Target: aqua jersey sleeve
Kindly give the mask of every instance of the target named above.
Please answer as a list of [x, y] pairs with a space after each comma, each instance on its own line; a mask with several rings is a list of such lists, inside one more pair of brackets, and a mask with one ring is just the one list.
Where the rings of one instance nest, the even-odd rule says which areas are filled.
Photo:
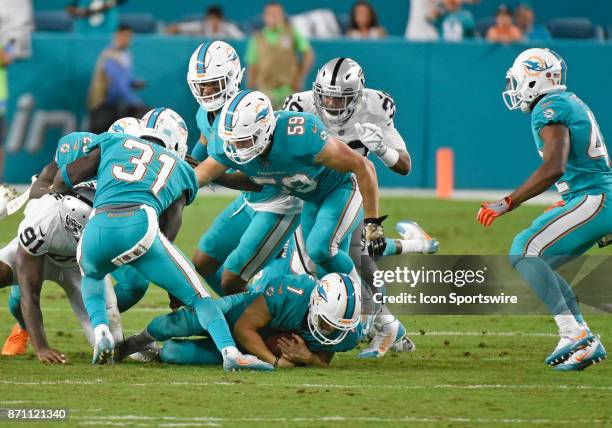
[[88, 146], [97, 135], [92, 133], [84, 132], [74, 132], [63, 137], [58, 141], [58, 145], [55, 154], [54, 159], [59, 168], [60, 168], [84, 156], [87, 152]]
[[545, 98], [538, 103], [532, 113], [532, 127], [534, 134], [539, 135], [540, 130], [544, 127], [551, 124], [561, 124], [565, 125], [569, 128], [571, 125], [572, 115], [573, 109], [568, 99], [562, 94], [553, 94]]
[[85, 153], [89, 153], [96, 148], [103, 150], [103, 146], [107, 144], [113, 144], [119, 141], [120, 142], [125, 140], [120, 138], [123, 134], [110, 133], [106, 132], [96, 136], [84, 149]]
[[[327, 133], [324, 125], [320, 118], [312, 114], [302, 114], [305, 119], [304, 130], [305, 143], [303, 147], [306, 151], [305, 155], [311, 159], [313, 163], [315, 158], [323, 149], [327, 141]], [[292, 127], [291, 120], [288, 125], [288, 130]]]
[[223, 149], [223, 143], [219, 139], [215, 139], [208, 142], [208, 155], [218, 162], [230, 168], [235, 168], [238, 166], [228, 159]]
[[194, 145], [194, 146], [191, 152], [191, 156], [200, 162], [204, 161], [208, 156], [208, 151], [207, 146], [206, 146], [199, 141]]
[[314, 281], [310, 279], [305, 281], [306, 275], [285, 275], [271, 280], [263, 293], [271, 316], [271, 320], [268, 326], [273, 329], [283, 331], [300, 331], [307, 314], [311, 291], [314, 286]]

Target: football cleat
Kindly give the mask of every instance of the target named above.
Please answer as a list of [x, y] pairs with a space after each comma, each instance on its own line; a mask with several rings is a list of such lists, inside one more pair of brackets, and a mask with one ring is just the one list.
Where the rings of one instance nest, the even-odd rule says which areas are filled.
[[129, 355], [128, 358], [135, 361], [145, 363], [155, 361], [160, 361], [159, 355], [160, 355], [161, 348], [154, 343], [150, 343], [152, 344], [147, 345], [144, 349], [139, 352]]
[[240, 371], [243, 370], [266, 371], [273, 371], [274, 367], [273, 365], [263, 361], [254, 356], [238, 353], [234, 355], [224, 355], [223, 367], [226, 372]]
[[26, 330], [21, 328], [19, 324], [15, 324], [9, 336], [5, 342], [2, 349], [1, 354], [7, 356], [13, 356], [26, 354], [28, 347], [29, 340], [29, 336]]
[[599, 336], [596, 336], [592, 343], [584, 348], [577, 351], [572, 355], [563, 363], [555, 366], [554, 369], [560, 371], [579, 371], [583, 370], [591, 365], [601, 362], [607, 357], [607, 353], [601, 341]]
[[594, 340], [594, 337], [588, 329], [581, 329], [579, 335], [572, 335], [571, 333], [560, 331], [560, 340], [555, 350], [545, 359], [544, 363], [551, 366], [555, 366], [564, 362], [577, 351], [586, 347]]
[[108, 326], [101, 324], [94, 329], [95, 343], [92, 361], [92, 364], [104, 364], [108, 363], [113, 364], [114, 346], [114, 340]]
[[[382, 358], [391, 347], [402, 340], [406, 335], [406, 331], [403, 325], [396, 318], [391, 315], [377, 315], [377, 320], [373, 323], [372, 330], [377, 331], [368, 347], [362, 351], [356, 356], [359, 358]], [[389, 318], [393, 318], [390, 322]]]
[[416, 350], [416, 345], [407, 334], [403, 337], [398, 340], [392, 345], [391, 350], [398, 353], [415, 352]]
[[433, 254], [437, 252], [439, 248], [439, 241], [433, 238], [422, 229], [416, 222], [410, 220], [407, 220], [396, 223], [396, 229], [403, 240], [416, 240], [414, 239], [422, 240], [424, 244], [422, 254]]

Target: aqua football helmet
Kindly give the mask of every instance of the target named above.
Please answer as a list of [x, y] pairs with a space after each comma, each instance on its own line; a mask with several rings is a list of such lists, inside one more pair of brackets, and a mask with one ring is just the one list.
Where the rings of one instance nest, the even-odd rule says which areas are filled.
[[180, 115], [169, 108], [159, 107], [146, 113], [141, 120], [141, 128], [139, 136], [143, 138], [150, 137], [161, 141], [166, 148], [177, 153], [180, 158], [183, 160], [188, 149], [187, 143], [188, 133], [186, 124]]
[[531, 111], [533, 103], [541, 96], [556, 91], [563, 91], [567, 90], [566, 83], [567, 67], [565, 61], [556, 53], [548, 49], [532, 48], [524, 51], [518, 55], [511, 68], [507, 71], [506, 78], [507, 82], [503, 97], [505, 104], [510, 110], [519, 109], [526, 113]]
[[340, 273], [333, 273], [324, 276], [318, 283], [311, 293], [307, 321], [309, 331], [318, 342], [325, 345], [334, 345], [340, 343], [350, 331], [359, 325], [361, 310], [360, 290], [357, 290], [348, 275]]
[[364, 75], [362, 69], [358, 63], [349, 58], [336, 58], [327, 62], [318, 72], [313, 87], [315, 105], [319, 116], [327, 123], [341, 125], [347, 122], [355, 111], [363, 97], [363, 91], [365, 84]]
[[187, 82], [194, 97], [206, 111], [217, 111], [238, 91], [243, 74], [244, 69], [241, 68], [240, 60], [234, 48], [224, 41], [214, 41], [199, 45], [190, 58], [187, 76]]
[[224, 152], [229, 159], [238, 164], [244, 164], [251, 161], [264, 152], [270, 143], [276, 124], [276, 120], [271, 102], [266, 95], [258, 91], [240, 91], [225, 104], [221, 111], [219, 119], [218, 136], [223, 142]]

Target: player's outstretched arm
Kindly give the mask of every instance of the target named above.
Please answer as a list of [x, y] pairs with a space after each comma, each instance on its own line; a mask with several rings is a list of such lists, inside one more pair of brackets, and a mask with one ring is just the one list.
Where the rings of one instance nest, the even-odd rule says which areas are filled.
[[342, 172], [352, 172], [355, 174], [361, 194], [363, 195], [365, 216], [367, 218], [378, 218], [379, 214], [378, 186], [376, 172], [375, 168], [371, 162], [336, 139], [332, 137], [328, 137], [327, 142], [323, 148], [318, 154], [315, 159], [316, 162], [332, 169]]
[[368, 123], [361, 124], [357, 123], [355, 128], [359, 136], [361, 143], [377, 156], [385, 165], [393, 171], [401, 175], [409, 175], [411, 168], [411, 157], [405, 149], [406, 145], [398, 131], [391, 125], [381, 128], [376, 125]]
[[35, 256], [25, 251], [21, 245], [18, 247], [17, 260], [17, 278], [21, 294], [21, 308], [27, 330], [39, 360], [44, 363], [58, 363], [63, 364], [68, 361], [62, 352], [49, 347], [44, 328], [42, 313], [40, 307], [40, 293], [43, 282], [44, 263], [45, 255]]
[[52, 161], [45, 166], [38, 175], [37, 179], [32, 185], [30, 191], [30, 199], [37, 199], [50, 192], [53, 181], [56, 174], [59, 168], [55, 161]]
[[238, 343], [251, 354], [266, 362], [273, 364], [277, 367], [292, 367], [295, 365], [282, 357], [278, 359], [267, 347], [259, 332], [263, 328], [270, 323], [272, 317], [268, 309], [264, 296], [262, 295], [252, 302], [243, 313], [236, 323], [233, 329], [233, 334]]
[[476, 219], [484, 226], [490, 226], [496, 218], [508, 212], [522, 203], [542, 193], [551, 187], [564, 174], [569, 154], [570, 142], [569, 128], [561, 124], [553, 124], [543, 127], [540, 131], [540, 136], [544, 142], [543, 153], [543, 163], [527, 180], [527, 181], [512, 193], [499, 201], [482, 203]]
[[241, 172], [235, 172], [233, 173], [224, 173], [218, 178], [214, 182], [214, 183], [231, 189], [238, 190], [254, 192], [259, 192], [262, 190], [263, 186], [255, 183], [249, 179], [247, 175]]
[[56, 172], [53, 182], [53, 189], [57, 192], [62, 192], [72, 188], [75, 185], [93, 177], [97, 174], [101, 153], [99, 148], [94, 148], [89, 154], [69, 164], [64, 166]]
[[204, 187], [202, 186], [208, 185], [218, 179], [221, 175], [227, 171], [228, 167], [222, 164], [209, 156], [195, 168], [196, 177], [198, 178], [199, 187]]
[[162, 214], [159, 220], [160, 231], [172, 242], [175, 240], [182, 224], [182, 214], [187, 198], [184, 192], [180, 197], [171, 204]]

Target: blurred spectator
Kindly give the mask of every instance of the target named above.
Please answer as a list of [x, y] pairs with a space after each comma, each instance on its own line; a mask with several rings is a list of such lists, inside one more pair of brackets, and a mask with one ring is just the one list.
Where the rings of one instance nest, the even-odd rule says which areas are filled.
[[428, 17], [432, 15], [434, 10], [437, 6], [439, 0], [409, 0], [410, 6], [407, 26], [405, 35], [408, 40], [425, 41], [437, 40], [439, 36], [435, 28], [429, 20]]
[[473, 37], [474, 33], [474, 19], [470, 12], [463, 9], [464, 0], [442, 0], [442, 6], [434, 9], [429, 17], [430, 21], [437, 27], [441, 40], [457, 42], [464, 39]]
[[508, 44], [520, 41], [523, 37], [520, 29], [514, 25], [512, 11], [505, 5], [500, 5], [497, 10], [496, 15], [495, 24], [487, 30], [486, 39], [491, 42]]
[[261, 91], [269, 96], [275, 108], [280, 108], [287, 96], [302, 89], [305, 77], [313, 63], [313, 54], [308, 40], [289, 24], [281, 4], [276, 2], [270, 2], [265, 6], [263, 18], [265, 24], [263, 29], [252, 36], [248, 43], [245, 58], [248, 68], [248, 86]]
[[11, 58], [16, 59], [28, 58], [31, 54], [31, 34], [34, 29], [33, 9], [32, 8], [31, 0], [0, 0], [0, 46], [5, 46], [11, 43]]
[[124, 3], [126, 0], [72, 0], [65, 9], [75, 20], [75, 30], [81, 34], [104, 33], [112, 33], [119, 27], [119, 17], [118, 4]]
[[233, 39], [239, 39], [245, 36], [236, 25], [230, 22], [224, 20], [223, 10], [220, 6], [212, 5], [206, 11], [202, 20], [196, 21], [191, 21], [183, 22], [168, 26], [166, 30], [167, 34], [181, 34], [193, 36], [202, 36], [207, 38], [222, 39], [228, 38]]
[[116, 119], [126, 116], [141, 117], [147, 110], [138, 96], [135, 90], [144, 87], [144, 82], [133, 78], [132, 58], [129, 49], [133, 34], [131, 28], [121, 25], [114, 35], [112, 44], [101, 53], [97, 61], [90, 85], [88, 97], [88, 107], [90, 119], [90, 131], [96, 133], [105, 132]]
[[11, 63], [12, 59], [10, 52], [11, 45], [8, 45], [5, 49], [0, 43], [0, 180], [2, 179], [4, 170], [4, 143], [6, 131], [6, 125], [5, 120], [8, 98], [8, 90], [7, 67]]
[[347, 31], [347, 36], [353, 38], [377, 38], [384, 37], [386, 33], [385, 29], [379, 25], [377, 14], [371, 5], [366, 1], [360, 0], [354, 4], [351, 10], [349, 28]]
[[515, 20], [516, 24], [523, 33], [523, 38], [528, 41], [547, 41], [552, 39], [551, 35], [545, 27], [540, 25], [535, 25], [535, 14], [530, 5], [526, 3], [521, 3], [515, 11]]

